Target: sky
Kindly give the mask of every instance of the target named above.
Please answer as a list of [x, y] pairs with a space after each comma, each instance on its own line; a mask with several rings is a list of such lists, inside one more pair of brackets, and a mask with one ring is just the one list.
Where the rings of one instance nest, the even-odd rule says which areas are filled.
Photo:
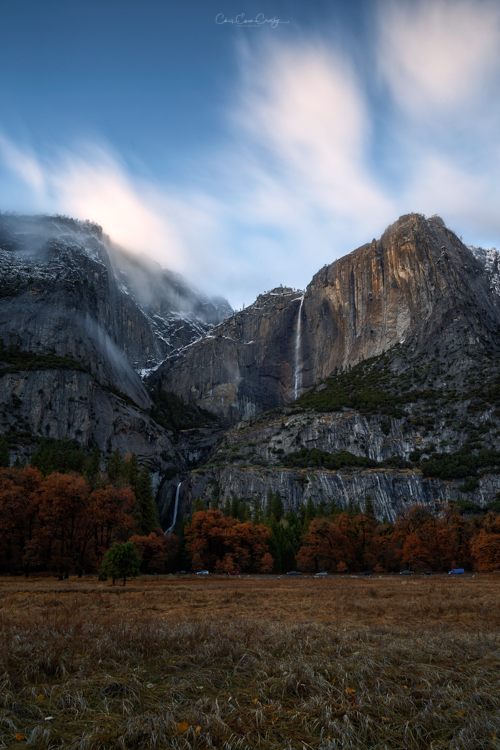
[[500, 247], [500, 3], [481, 0], [274, 0], [43, 0], [0, 0], [0, 210], [22, 213], [58, 213], [99, 222], [114, 241], [179, 273], [204, 292], [225, 296], [236, 309], [251, 303], [258, 294], [281, 284], [304, 289], [318, 269], [378, 236], [404, 213], [438, 214], [468, 244]]

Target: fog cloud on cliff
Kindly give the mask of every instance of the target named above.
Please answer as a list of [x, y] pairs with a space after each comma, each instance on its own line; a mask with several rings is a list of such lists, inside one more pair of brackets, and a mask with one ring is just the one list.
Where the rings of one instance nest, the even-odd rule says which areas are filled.
[[398, 215], [412, 211], [439, 215], [469, 242], [495, 242], [500, 233], [498, 166], [500, 158], [498, 139], [499, 115], [496, 92], [500, 70], [500, 8], [494, 4], [456, 0], [426, 0], [422, 2], [381, 2], [375, 9], [364, 44], [352, 45], [324, 29], [278, 41], [247, 38], [235, 51], [239, 71], [233, 92], [226, 102], [218, 145], [207, 150], [202, 160], [187, 160], [182, 184], [153, 177], [145, 164], [132, 164], [106, 144], [85, 143], [47, 155], [4, 135], [0, 140], [0, 160], [10, 177], [0, 195], [2, 208], [65, 213], [99, 222], [116, 242], [180, 272], [206, 292], [226, 295], [235, 307], [250, 303], [259, 292], [282, 283], [304, 288], [318, 268], [380, 234]]

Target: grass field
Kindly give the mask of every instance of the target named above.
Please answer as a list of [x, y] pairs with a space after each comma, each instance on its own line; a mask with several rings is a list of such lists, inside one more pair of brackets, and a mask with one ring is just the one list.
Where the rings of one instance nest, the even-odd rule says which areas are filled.
[[11, 748], [218, 748], [298, 748], [399, 748], [500, 748], [500, 576], [403, 578], [396, 576], [368, 579], [332, 577], [325, 580], [273, 578], [171, 577], [143, 578], [124, 587], [92, 580], [0, 579], [0, 746]]

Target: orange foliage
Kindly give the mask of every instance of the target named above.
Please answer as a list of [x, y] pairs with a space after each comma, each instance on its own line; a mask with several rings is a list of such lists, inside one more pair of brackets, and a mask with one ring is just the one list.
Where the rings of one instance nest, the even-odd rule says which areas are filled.
[[477, 562], [479, 572], [487, 572], [500, 570], [500, 517], [489, 514], [484, 523], [483, 527], [473, 539], [471, 545], [471, 549], [474, 557]]
[[300, 570], [311, 572], [316, 572], [322, 570], [336, 571], [339, 564], [342, 563], [347, 567], [355, 561], [355, 551], [354, 546], [347, 532], [350, 526], [350, 519], [346, 514], [342, 514], [333, 521], [326, 518], [317, 518], [312, 521], [307, 532], [304, 536], [305, 546], [301, 547], [297, 556], [297, 564]]
[[[192, 558], [192, 566], [195, 571], [200, 564], [206, 569], [228, 572], [235, 569], [245, 572], [256, 571], [260, 570], [264, 556], [269, 553], [268, 542], [272, 532], [262, 524], [255, 526], [249, 521], [240, 522], [236, 519], [224, 517], [221, 511], [199, 511], [194, 513], [191, 522], [185, 529], [186, 547]], [[270, 558], [265, 558], [268, 566]]]
[[271, 554], [268, 552], [263, 556], [259, 566], [259, 572], [264, 573], [272, 573], [274, 565], [274, 560]]
[[395, 559], [403, 566], [418, 570], [430, 569], [435, 570], [448, 569], [458, 563], [462, 566], [470, 565], [469, 532], [467, 521], [456, 513], [452, 512], [444, 519], [436, 517], [428, 508], [421, 506], [414, 506], [406, 514], [399, 517], [396, 522], [394, 528], [392, 551]]
[[0, 469], [0, 531], [4, 542], [0, 556], [0, 564], [14, 572], [22, 568], [27, 575], [32, 567], [47, 567], [67, 576], [71, 572], [82, 573], [97, 566], [103, 554], [113, 542], [127, 537], [133, 524], [131, 513], [133, 506], [134, 496], [130, 489], [109, 487], [91, 492], [83, 477], [72, 474], [52, 474], [45, 478], [34, 468], [29, 467], [22, 469]]
[[95, 542], [95, 552], [97, 557], [102, 557], [105, 551], [110, 548], [115, 541], [125, 541], [133, 526], [133, 510], [135, 497], [131, 489], [127, 487], [117, 488], [109, 484], [106, 488], [94, 490], [89, 499], [89, 514], [93, 522], [93, 534]]
[[25, 469], [0, 469], [0, 533], [2, 540], [0, 547], [0, 565], [4, 568], [15, 572], [22, 569], [28, 576], [29, 566], [25, 560], [26, 547], [30, 543], [38, 524], [38, 513], [40, 501], [40, 492], [43, 481], [43, 477], [37, 469], [29, 467]]
[[[0, 469], [0, 569], [14, 573], [23, 571], [27, 576], [34, 567], [57, 570], [61, 576], [97, 569], [105, 551], [114, 543], [127, 540], [132, 532], [135, 497], [130, 487], [106, 486], [91, 490], [83, 478], [74, 474], [52, 474], [44, 478], [36, 468], [29, 467], [21, 469], [9, 468]], [[379, 572], [401, 568], [443, 570], [458, 567], [470, 568], [475, 564], [481, 573], [500, 569], [500, 517], [490, 512], [486, 517], [466, 518], [451, 506], [442, 517], [435, 517], [427, 507], [413, 506], [393, 523], [378, 523], [372, 516], [361, 513], [353, 516], [343, 512], [336, 516], [315, 518], [300, 529], [306, 529], [296, 558], [298, 568], [308, 572], [370, 569]], [[219, 510], [194, 512], [190, 523], [185, 529], [185, 543], [195, 571], [206, 569], [218, 572], [271, 572], [275, 563], [269, 549], [273, 531], [267, 526], [224, 516]], [[174, 565], [179, 556], [180, 541], [173, 533], [166, 536], [159, 529], [147, 536], [131, 536], [142, 559], [142, 572], [164, 572]]]
[[178, 538], [175, 534], [171, 533], [165, 537], [161, 529], [158, 529], [146, 536], [132, 535], [129, 540], [134, 543], [140, 556], [142, 561], [141, 572], [146, 573], [165, 573], [168, 563], [174, 560], [179, 550], [180, 542]]

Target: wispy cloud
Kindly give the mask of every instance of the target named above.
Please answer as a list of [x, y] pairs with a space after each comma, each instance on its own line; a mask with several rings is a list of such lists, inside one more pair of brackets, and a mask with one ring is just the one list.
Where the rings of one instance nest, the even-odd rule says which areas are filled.
[[381, 73], [388, 83], [398, 104], [403, 107], [414, 117], [422, 118], [437, 117], [453, 110], [469, 106], [480, 99], [494, 82], [499, 70], [500, 16], [498, 4], [466, 0], [424, 0], [420, 2], [396, 2], [390, 0], [380, 4], [378, 57]]
[[[331, 42], [325, 33], [287, 43], [248, 42], [239, 50], [240, 76], [234, 90], [218, 149], [212, 150], [187, 173], [182, 185], [160, 184], [133, 173], [122, 158], [106, 146], [79, 146], [47, 158], [2, 137], [0, 151], [4, 164], [35, 197], [38, 209], [62, 212], [100, 222], [115, 241], [135, 251], [145, 253], [183, 274], [209, 292], [226, 294], [234, 305], [250, 302], [261, 291], [282, 282], [304, 287], [319, 267], [377, 235], [400, 214], [413, 210], [440, 214], [454, 227], [475, 236], [500, 233], [497, 206], [500, 198], [498, 130], [500, 115], [491, 94], [499, 80], [500, 13], [495, 5], [459, 0], [417, 1], [379, 4], [373, 55], [364, 71], [351, 53]], [[374, 158], [381, 120], [385, 127], [384, 138], [392, 143], [393, 182]]]
[[458, 227], [470, 240], [499, 237], [500, 225], [497, 208], [500, 197], [500, 146], [499, 141], [500, 111], [497, 93], [500, 80], [500, 7], [497, 3], [463, 0], [425, 0], [415, 3], [382, 3], [379, 7], [377, 57], [380, 76], [392, 94], [394, 109], [390, 127], [398, 147], [405, 179], [402, 197], [413, 210], [442, 214], [451, 225]]

